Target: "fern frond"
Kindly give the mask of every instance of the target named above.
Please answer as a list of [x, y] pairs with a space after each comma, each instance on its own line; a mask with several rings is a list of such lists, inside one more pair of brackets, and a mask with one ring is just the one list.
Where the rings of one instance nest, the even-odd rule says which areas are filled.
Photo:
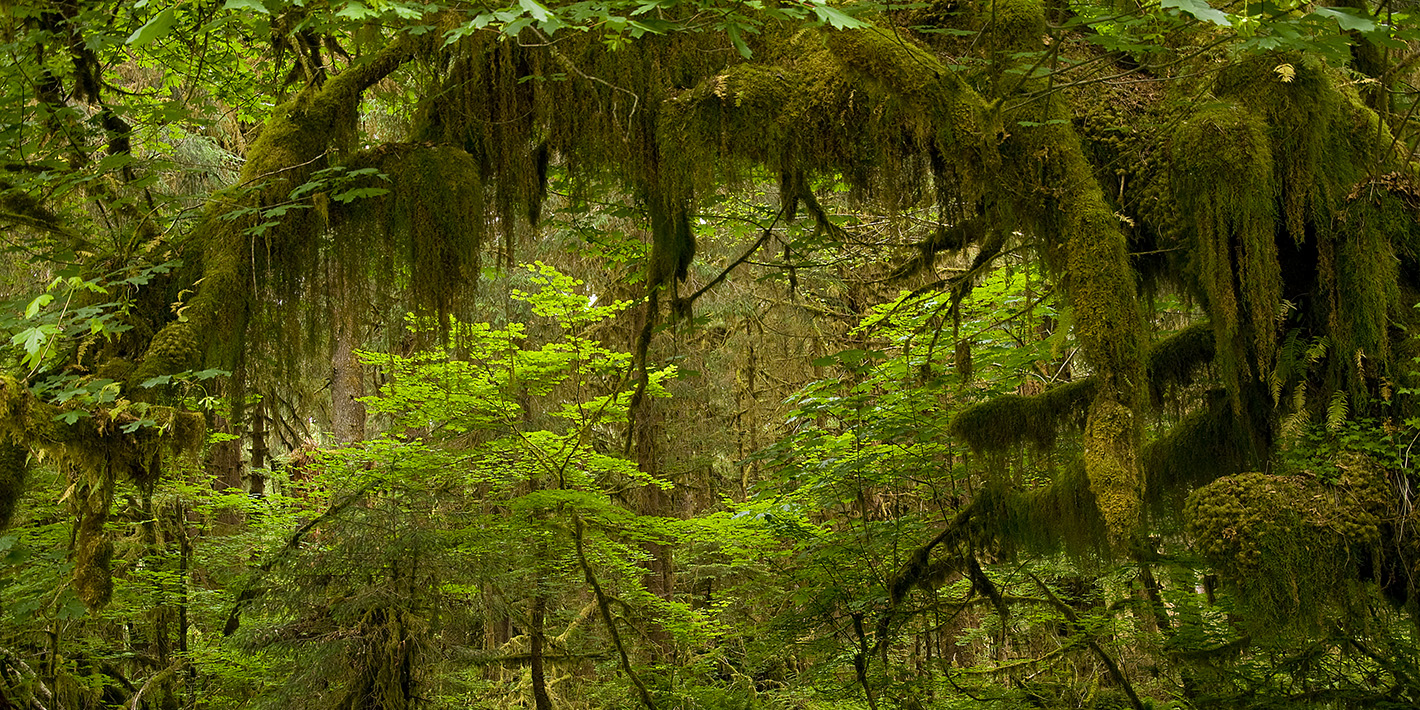
[[1338, 390], [1333, 393], [1328, 407], [1327, 418], [1327, 428], [1334, 432], [1340, 430], [1349, 417], [1349, 398], [1345, 390]]

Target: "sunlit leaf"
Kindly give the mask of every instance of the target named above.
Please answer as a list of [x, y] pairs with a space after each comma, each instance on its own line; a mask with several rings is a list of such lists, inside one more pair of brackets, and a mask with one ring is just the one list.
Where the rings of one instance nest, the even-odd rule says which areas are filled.
[[126, 44], [137, 47], [145, 45], [165, 35], [172, 30], [176, 22], [176, 16], [174, 8], [169, 8], [160, 12], [127, 38]]
[[1227, 14], [1214, 8], [1204, 0], [1162, 0], [1161, 5], [1165, 8], [1171, 8], [1180, 10], [1200, 20], [1222, 26], [1232, 26], [1232, 21]]

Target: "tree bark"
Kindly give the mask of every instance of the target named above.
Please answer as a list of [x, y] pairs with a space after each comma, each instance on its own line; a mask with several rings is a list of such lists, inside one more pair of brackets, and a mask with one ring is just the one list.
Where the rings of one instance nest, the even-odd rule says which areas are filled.
[[546, 605], [546, 596], [540, 592], [531, 600], [530, 615], [531, 619], [530, 640], [530, 666], [533, 694], [536, 710], [552, 710], [552, 705], [546, 684], [544, 665], [544, 621]]
[[337, 441], [345, 445], [366, 439], [366, 409], [360, 399], [365, 396], [363, 369], [355, 353], [362, 343], [358, 302], [348, 276], [340, 264], [331, 267], [331, 302], [334, 318], [331, 392], [332, 408], [332, 428]]
[[[635, 455], [639, 470], [650, 477], [661, 478], [662, 458], [659, 444], [664, 428], [659, 404], [655, 398], [645, 395], [636, 405], [638, 410], [635, 415]], [[673, 550], [669, 545], [647, 541], [643, 547], [650, 556], [642, 581], [648, 592], [667, 601], [673, 600], [674, 592], [674, 567]], [[641, 487], [638, 503], [638, 515], [665, 517], [672, 514], [671, 495], [656, 484]], [[669, 633], [656, 619], [649, 619], [648, 635], [653, 643], [653, 652], [657, 655], [674, 653], [673, 643]]]

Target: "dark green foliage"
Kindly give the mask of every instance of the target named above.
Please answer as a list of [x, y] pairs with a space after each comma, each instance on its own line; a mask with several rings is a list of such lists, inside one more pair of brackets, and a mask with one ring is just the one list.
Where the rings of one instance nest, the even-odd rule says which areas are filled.
[[[874, 706], [1096, 706], [1230, 706], [1413, 699], [1399, 638], [1372, 580], [1414, 611], [1414, 516], [1408, 501], [1420, 254], [1408, 117], [1394, 135], [1357, 97], [1345, 72], [1304, 54], [1313, 35], [1208, 23], [1208, 6], [1048, 4], [1033, 0], [946, 2], [850, 18], [856, 3], [640, 4], [629, 17], [572, 19], [565, 12], [629, 13], [620, 5], [521, 3], [501, 13], [422, 12], [410, 3], [350, 3], [340, 13], [273, 0], [229, 3], [213, 21], [196, 5], [128, 7], [84, 22], [124, 32], [83, 37], [130, 71], [171, 65], [160, 92], [123, 84], [134, 100], [112, 111], [98, 82], [77, 87], [94, 107], [62, 107], [61, 90], [15, 102], [5, 124], [61, 144], [46, 112], [93, 113], [93, 140], [147, 149], [164, 138], [111, 135], [120, 115], [140, 132], [173, 123], [148, 96], [219, 88], [153, 49], [195, 51], [189, 27], [212, 28], [214, 41], [272, 35], [310, 85], [221, 99], [260, 125], [236, 187], [218, 193], [192, 223], [145, 195], [162, 228], [136, 227], [74, 195], [35, 205], [6, 194], [1, 219], [63, 242], [67, 212], [100, 214], [114, 234], [142, 234], [143, 250], [180, 250], [194, 272], [143, 296], [147, 329], [129, 332], [119, 359], [94, 338], [49, 360], [68, 377], [122, 381], [111, 407], [36, 399], [21, 380], [0, 379], [0, 523], [22, 484], [27, 449], [55, 466], [72, 545], [48, 605], [13, 612], [1, 651], [48, 662], [38, 674], [0, 658], [0, 706], [13, 686], [66, 677], [46, 707], [100, 705], [172, 705], [181, 685], [192, 704], [341, 708], [624, 704], [632, 681], [644, 706], [840, 704], [850, 694]], [[253, 471], [267, 498], [154, 515], [154, 494], [214, 501], [212, 472], [182, 466], [202, 442], [197, 417], [146, 404], [179, 394], [135, 385], [203, 363], [242, 365], [226, 394], [235, 436], [219, 486], [243, 482], [242, 446], [301, 449], [283, 471]], [[329, 457], [309, 456], [325, 406], [284, 395], [325, 386], [332, 342], [361, 354], [375, 436]], [[528, 250], [593, 275], [559, 282], [538, 305], [474, 291], [485, 249], [507, 267]], [[658, 288], [699, 287], [696, 262], [736, 264], [703, 290], [699, 318], [657, 329]], [[1385, 463], [1276, 449], [1322, 417], [1339, 437]], [[707, 395], [656, 415], [629, 400], [638, 365], [643, 382]], [[1025, 286], [972, 312], [969, 293], [1025, 263]], [[513, 327], [520, 308], [575, 313], [601, 300], [606, 316]], [[44, 38], [34, 68], [64, 76], [65, 48]], [[409, 310], [443, 323], [410, 335], [392, 325]], [[268, 418], [241, 421], [258, 380]], [[1304, 641], [1295, 648], [1252, 641], [1278, 629]], [[897, 270], [880, 255], [913, 246], [913, 263]], [[1194, 323], [1150, 346], [1148, 327]], [[782, 397], [805, 383], [812, 383], [782, 419]], [[1258, 41], [1302, 47], [1289, 55], [1259, 51]], [[139, 596], [148, 616], [118, 624]], [[19, 38], [44, 12], [5, 26]], [[459, 334], [431, 353], [428, 333]], [[641, 296], [646, 314], [613, 315]], [[592, 340], [637, 344], [631, 356]]]

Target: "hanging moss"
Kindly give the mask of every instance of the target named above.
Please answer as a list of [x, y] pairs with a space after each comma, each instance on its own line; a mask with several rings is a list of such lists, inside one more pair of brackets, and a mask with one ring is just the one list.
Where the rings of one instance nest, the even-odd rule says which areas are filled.
[[1099, 556], [1108, 538], [1107, 530], [1081, 461], [1077, 459], [1054, 470], [1047, 484], [1023, 490], [1004, 481], [991, 484], [977, 493], [974, 505], [976, 524], [982, 533], [995, 544], [1004, 544], [1007, 552], [1022, 551], [1034, 554], [1050, 554], [1062, 551], [1080, 560]]
[[[316, 237], [325, 227], [324, 217], [316, 209], [291, 209], [276, 217], [262, 211], [289, 202], [291, 191], [329, 164], [330, 151], [348, 150], [353, 142], [361, 92], [397, 68], [433, 39], [402, 35], [366, 62], [351, 67], [321, 84], [312, 84], [277, 109], [250, 146], [237, 185], [214, 196], [196, 230], [202, 249], [203, 278], [196, 294], [180, 308], [180, 316], [157, 333], [129, 383], [135, 385], [157, 375], [169, 374], [198, 365], [205, 358], [232, 367], [256, 296], [252, 288], [258, 274], [290, 290], [300, 283], [314, 264]], [[215, 332], [232, 334], [223, 338], [205, 337]]]
[[1218, 78], [1215, 91], [1257, 115], [1268, 128], [1277, 190], [1278, 238], [1289, 242], [1283, 294], [1300, 308], [1298, 320], [1309, 328], [1330, 338], [1333, 348], [1319, 395], [1328, 400], [1332, 391], [1349, 388], [1356, 400], [1373, 393], [1377, 373], [1387, 371], [1389, 360], [1388, 318], [1395, 313], [1397, 255], [1385, 222], [1362, 204], [1346, 205], [1348, 196], [1356, 194], [1358, 182], [1382, 168], [1394, 141], [1389, 130], [1358, 96], [1353, 86], [1315, 58], [1286, 54], [1254, 56], [1229, 66]]
[[403, 306], [443, 317], [457, 312], [477, 281], [485, 221], [484, 188], [477, 163], [466, 152], [452, 147], [417, 144], [387, 144], [352, 157], [347, 165], [351, 170], [373, 168], [388, 179], [372, 178], [360, 183], [361, 187], [386, 189], [387, 193], [329, 207], [333, 232], [332, 257], [345, 282], [364, 285], [373, 294], [387, 290], [391, 283], [405, 283], [412, 298]]
[[[1264, 399], [1248, 399], [1250, 403], [1262, 402], [1264, 411], [1237, 411], [1232, 404], [1232, 399], [1225, 390], [1216, 389], [1208, 394], [1205, 405], [1171, 426], [1163, 436], [1145, 446], [1140, 455], [1146, 478], [1146, 489], [1152, 509], [1166, 519], [1177, 519], [1183, 507], [1183, 499], [1189, 490], [1222, 477], [1253, 469], [1263, 464], [1268, 456], [1268, 443], [1251, 435], [1258, 427], [1257, 420], [1268, 421], [1272, 415]], [[1203, 333], [1211, 343], [1211, 331]]]
[[[112, 588], [110, 565], [114, 549], [105, 529], [115, 485], [120, 478], [149, 489], [160, 475], [164, 456], [194, 455], [203, 444], [205, 427], [202, 415], [166, 407], [150, 407], [142, 416], [154, 423], [125, 433], [124, 428], [140, 421], [133, 411], [100, 410], [69, 425], [60, 420], [65, 410], [35, 399], [23, 385], [11, 378], [0, 376], [0, 443], [0, 485], [22, 484], [26, 448], [43, 451], [64, 471], [72, 489], [68, 495], [75, 517], [73, 557], [75, 591], [91, 610], [101, 609], [108, 601]], [[13, 509], [15, 497], [10, 491], [0, 490], [0, 504]]]
[[28, 452], [26, 448], [0, 438], [0, 531], [7, 527], [23, 493], [28, 471]]
[[[1098, 392], [1096, 379], [1088, 377], [1056, 387], [1036, 396], [1000, 395], [962, 410], [951, 421], [950, 432], [964, 441], [975, 451], [987, 453], [1003, 453], [1026, 442], [1041, 450], [1053, 447], [1062, 429], [1070, 424], [1083, 431], [1084, 414]], [[1148, 359], [1149, 381], [1157, 392], [1191, 383], [1199, 368], [1211, 361], [1213, 354], [1211, 326], [1205, 322], [1188, 327], [1158, 342], [1150, 351]]]
[[652, 242], [647, 273], [647, 284], [651, 287], [669, 285], [673, 279], [678, 283], [688, 278], [688, 270], [695, 253], [695, 238], [690, 223], [689, 209], [684, 200], [653, 193], [646, 201], [650, 218]]
[[[1366, 401], [1366, 394], [1383, 401], [1387, 396], [1375, 383], [1390, 382], [1394, 389], [1420, 387], [1420, 372], [1410, 365], [1420, 353], [1420, 339], [1412, 335], [1420, 330], [1420, 312], [1411, 306], [1420, 302], [1420, 192], [1413, 178], [1400, 173], [1386, 173], [1359, 184], [1348, 198], [1341, 231], [1355, 236], [1338, 250], [1338, 290], [1353, 296], [1342, 301], [1339, 325], [1347, 331], [1342, 339], [1360, 346], [1344, 366], [1352, 378], [1352, 402]], [[1385, 309], [1389, 316], [1382, 321], [1362, 309]], [[1356, 386], [1364, 383], [1373, 387], [1368, 393]], [[1396, 413], [1402, 417], [1414, 414], [1414, 409]]]
[[1183, 109], [1149, 92], [1140, 92], [1107, 83], [1083, 87], [1071, 102], [1082, 145], [1109, 202], [1118, 210], [1141, 294], [1149, 298], [1163, 291], [1198, 294], [1194, 280], [1185, 276], [1189, 271], [1187, 250], [1182, 249], [1184, 214], [1173, 197], [1169, 176], [1173, 164], [1166, 150]]
[[1192, 385], [1200, 369], [1213, 361], [1216, 353], [1212, 325], [1206, 321], [1189, 326], [1157, 342], [1150, 348], [1147, 360], [1147, 373], [1155, 405], [1160, 407], [1171, 389]]
[[1173, 174], [1170, 181], [1182, 213], [1189, 216], [1188, 233], [1194, 262], [1189, 266], [1200, 284], [1214, 332], [1217, 356], [1225, 386], [1237, 393], [1243, 381], [1267, 372], [1275, 355], [1278, 309], [1282, 296], [1282, 275], [1278, 257], [1276, 226], [1278, 189], [1273, 178], [1274, 161], [1267, 126], [1254, 114], [1236, 103], [1218, 103], [1204, 106], [1180, 124], [1173, 141]]
[[1339, 463], [1345, 475], [1335, 485], [1308, 476], [1246, 473], [1223, 478], [1194, 492], [1188, 498], [1185, 514], [1197, 547], [1233, 587], [1240, 601], [1253, 613], [1247, 617], [1258, 632], [1295, 628], [1317, 628], [1339, 609], [1347, 610], [1356, 599], [1365, 598], [1350, 589], [1363, 568], [1370, 568], [1380, 540], [1380, 523], [1388, 493], [1382, 470], [1364, 458], [1351, 457]]
[[1140, 404], [1145, 380], [1142, 318], [1120, 219], [1108, 205], [1085, 157], [1077, 134], [1059, 109], [1045, 106], [1014, 117], [1043, 125], [1025, 128], [1002, 145], [1002, 153], [1011, 174], [1017, 176], [1024, 190], [1014, 196], [1015, 211], [1043, 241], [1047, 265], [1062, 273], [1073, 321], [1073, 330], [1099, 389], [1089, 410], [1085, 438], [1085, 467], [1110, 532], [1121, 543], [1138, 522], [1141, 502], [1128, 496], [1142, 494], [1142, 481], [1135, 462], [1140, 431], [1135, 413]]
[[1338, 384], [1348, 385], [1355, 401], [1363, 401], [1367, 394], [1367, 380], [1392, 377], [1391, 324], [1413, 321], [1414, 317], [1409, 311], [1414, 303], [1402, 300], [1400, 292], [1399, 259], [1393, 244], [1404, 244], [1414, 224], [1413, 217], [1400, 223], [1384, 213], [1376, 200], [1351, 202], [1336, 229], [1335, 274], [1336, 309], [1332, 338], [1338, 349], [1334, 373], [1340, 376]]
[[[732, 67], [675, 96], [666, 106], [665, 138], [674, 146], [694, 146], [687, 153], [693, 156], [723, 156], [765, 165], [784, 174], [832, 173], [842, 177], [892, 211], [916, 204], [927, 192], [928, 175], [959, 189], [938, 195], [954, 209], [957, 200], [978, 193], [980, 178], [997, 162], [994, 145], [998, 122], [989, 106], [953, 70], [908, 38], [877, 29], [805, 33], [784, 40], [770, 66], [745, 65]], [[724, 170], [705, 171], [703, 166], [692, 166], [702, 183], [724, 177]], [[722, 168], [725, 161], [717, 159], [709, 167]]]
[[[1306, 239], [1308, 221], [1325, 228], [1340, 202], [1390, 143], [1391, 138], [1374, 113], [1367, 109], [1351, 87], [1315, 57], [1286, 54], [1260, 54], [1229, 64], [1219, 75], [1214, 91], [1220, 98], [1233, 99], [1263, 119], [1273, 143], [1272, 151], [1284, 225], [1293, 240]], [[1292, 68], [1288, 74], [1276, 70], [1284, 64]]]
[[1090, 377], [1061, 385], [1035, 396], [999, 395], [962, 410], [951, 421], [949, 431], [967, 443], [973, 450], [986, 453], [1004, 453], [1023, 443], [1029, 443], [1042, 451], [1054, 447], [1061, 429], [1070, 425], [1079, 427], [1085, 411], [1096, 394], [1096, 381]]

